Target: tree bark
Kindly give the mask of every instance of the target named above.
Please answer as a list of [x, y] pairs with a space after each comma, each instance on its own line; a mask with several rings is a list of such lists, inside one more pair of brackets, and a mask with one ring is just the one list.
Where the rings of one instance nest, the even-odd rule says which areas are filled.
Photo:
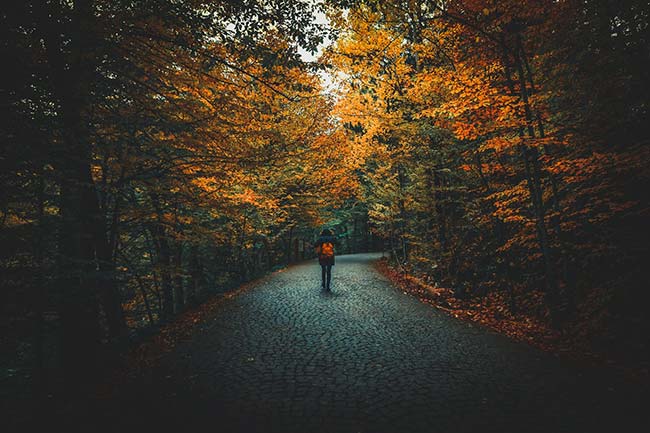
[[[156, 252], [156, 269], [160, 277], [160, 290], [161, 294], [160, 301], [160, 318], [161, 322], [168, 322], [173, 317], [174, 309], [174, 295], [170, 270], [171, 262], [171, 256], [169, 244], [166, 233], [165, 226], [159, 213], [159, 220], [152, 228], [152, 235]], [[158, 198], [152, 198], [154, 201]]]
[[189, 263], [191, 279], [190, 289], [188, 292], [188, 303], [192, 304], [196, 304], [202, 293], [202, 289], [203, 271], [199, 255], [199, 247], [196, 245], [192, 245], [190, 252], [190, 261]]
[[[524, 164], [525, 174], [535, 222], [536, 232], [544, 267], [547, 297], [552, 305], [556, 303], [558, 285], [552, 253], [545, 221], [545, 212], [541, 179], [541, 165], [537, 148], [531, 147], [523, 141], [525, 134], [521, 129], [520, 134], [522, 141], [520, 148], [520, 154]], [[519, 95], [524, 107], [524, 118], [528, 138], [535, 138], [535, 133], [531, 107], [530, 106], [521, 50], [516, 50], [513, 54], [513, 62], [517, 73], [519, 88]], [[507, 53], [504, 49], [502, 62], [504, 66], [506, 80], [512, 94], [517, 94], [515, 83], [512, 76], [511, 64]], [[517, 44], [521, 44], [520, 35], [516, 35]], [[505, 47], [505, 41], [503, 37], [501, 42]]]
[[94, 72], [92, 37], [93, 33], [93, 1], [75, 1], [71, 21], [67, 24], [66, 33], [70, 35], [67, 51], [64, 47], [58, 3], [53, 1], [34, 11], [39, 22], [56, 99], [60, 105], [63, 141], [62, 158], [55, 164], [60, 178], [61, 197], [60, 202], [61, 226], [59, 234], [59, 271], [57, 295], [61, 320], [61, 358], [68, 391], [73, 393], [79, 385], [85, 385], [97, 366], [98, 347], [102, 334], [99, 322], [98, 309], [94, 234], [103, 217], [99, 212], [98, 199], [91, 173], [92, 151], [87, 126], [85, 109], [89, 106]]
[[[546, 276], [546, 288], [549, 299], [553, 305], [557, 305], [558, 284], [552, 252], [545, 220], [545, 207], [543, 201], [543, 195], [541, 175], [541, 165], [538, 148], [522, 143], [521, 148], [522, 158], [524, 162], [528, 186], [535, 218], [535, 224]], [[529, 138], [535, 138], [534, 122], [529, 100], [521, 50], [517, 50], [515, 57], [515, 64], [519, 80], [520, 96], [524, 106], [524, 114]], [[517, 43], [521, 48], [521, 37], [517, 34]]]
[[95, 211], [101, 216], [95, 227], [94, 239], [96, 251], [97, 265], [99, 272], [97, 282], [101, 298], [101, 302], [102, 308], [106, 317], [109, 338], [115, 341], [122, 339], [126, 333], [126, 325], [122, 305], [120, 290], [116, 276], [115, 259], [114, 249], [117, 243], [112, 238], [117, 236], [117, 222], [119, 219], [119, 199], [116, 199], [116, 203], [113, 211], [114, 221], [109, 240], [103, 212], [99, 209]]
[[161, 281], [162, 303], [162, 309], [161, 313], [163, 322], [167, 322], [173, 317], [174, 307], [174, 299], [172, 283], [170, 271], [171, 261], [170, 247], [166, 235], [166, 231], [164, 225], [158, 224], [156, 228], [157, 229], [158, 259], [158, 267]]
[[44, 314], [47, 297], [47, 293], [44, 276], [45, 272], [43, 250], [45, 247], [44, 243], [45, 233], [44, 211], [45, 207], [45, 181], [42, 167], [40, 167], [37, 174], [38, 178], [37, 189], [37, 219], [38, 223], [36, 235], [34, 242], [34, 259], [38, 270], [35, 279], [34, 329], [34, 382], [36, 394], [40, 396], [45, 388], [46, 379], [44, 359]]
[[433, 178], [434, 196], [437, 221], [437, 228], [438, 240], [440, 247], [441, 253], [445, 253], [447, 249], [447, 238], [445, 216], [444, 207], [442, 201], [443, 201], [442, 182], [441, 178], [436, 169], [432, 171]]
[[180, 240], [176, 247], [174, 258], [174, 287], [175, 313], [177, 314], [185, 308], [185, 294], [183, 282], [183, 244]]

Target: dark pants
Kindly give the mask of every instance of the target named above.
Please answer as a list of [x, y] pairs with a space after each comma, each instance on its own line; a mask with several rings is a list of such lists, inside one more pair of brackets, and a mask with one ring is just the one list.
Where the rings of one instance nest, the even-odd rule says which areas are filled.
[[321, 265], [322, 271], [322, 286], [325, 288], [329, 289], [330, 287], [331, 277], [331, 273], [332, 265]]

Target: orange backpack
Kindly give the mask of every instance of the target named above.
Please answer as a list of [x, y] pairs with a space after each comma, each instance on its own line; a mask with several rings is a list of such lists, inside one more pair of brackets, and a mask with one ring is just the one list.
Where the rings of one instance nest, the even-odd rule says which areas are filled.
[[320, 256], [323, 257], [333, 257], [334, 255], [334, 245], [330, 242], [325, 242], [321, 244], [320, 249]]

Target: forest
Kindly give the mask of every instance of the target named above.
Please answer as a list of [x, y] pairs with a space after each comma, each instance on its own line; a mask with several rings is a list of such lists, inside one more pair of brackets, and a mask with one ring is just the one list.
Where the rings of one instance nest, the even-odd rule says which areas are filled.
[[642, 0], [213, 0], [46, 0], [3, 2], [0, 27], [2, 56], [0, 154], [1, 375], [0, 382], [38, 392], [65, 382], [70, 390], [116, 364], [124, 350], [207, 300], [290, 263], [314, 257], [310, 246], [322, 227], [332, 227], [342, 240], [342, 252], [386, 251], [391, 271], [418, 283], [424, 293], [447, 307], [486, 311], [502, 320], [551, 330], [574, 347], [648, 372], [649, 295], [647, 283], [650, 93], [649, 3]]

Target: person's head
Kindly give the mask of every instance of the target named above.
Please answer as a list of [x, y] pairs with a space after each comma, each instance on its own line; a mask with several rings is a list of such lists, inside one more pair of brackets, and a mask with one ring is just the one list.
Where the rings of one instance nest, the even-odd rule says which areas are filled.
[[321, 233], [321, 236], [332, 236], [332, 231], [326, 228], [327, 229], [323, 229]]

